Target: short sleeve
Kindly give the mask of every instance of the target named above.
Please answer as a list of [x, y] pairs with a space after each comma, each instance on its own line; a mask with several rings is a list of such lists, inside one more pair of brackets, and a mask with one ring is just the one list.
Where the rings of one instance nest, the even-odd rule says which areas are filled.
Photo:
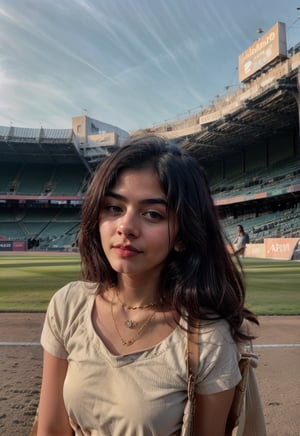
[[200, 335], [200, 361], [196, 378], [195, 392], [199, 394], [212, 394], [231, 389], [239, 383], [241, 377], [238, 364], [240, 356], [237, 345], [231, 335], [228, 323], [222, 320], [205, 326]]
[[67, 294], [71, 284], [65, 286], [56, 292], [51, 299], [48, 306], [44, 323], [41, 336], [41, 343], [45, 351], [46, 351], [54, 356], [59, 358], [66, 359], [67, 357], [67, 352], [64, 345], [64, 336], [65, 310]]

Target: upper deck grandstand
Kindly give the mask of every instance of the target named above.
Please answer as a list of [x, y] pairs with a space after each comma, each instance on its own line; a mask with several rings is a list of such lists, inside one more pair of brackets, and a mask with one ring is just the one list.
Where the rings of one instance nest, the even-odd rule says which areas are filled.
[[[40, 129], [0, 126], [0, 238], [4, 241], [23, 241], [30, 246], [38, 246], [45, 249], [71, 246], [76, 238], [79, 224], [80, 208], [86, 187], [94, 167], [112, 151], [121, 144], [128, 133], [114, 126], [109, 125], [85, 116], [73, 118], [73, 129]], [[2, 243], [4, 249], [9, 248], [10, 244]]]
[[[300, 74], [300, 51], [291, 49], [288, 56], [280, 55], [254, 73], [243, 82], [238, 90], [216, 100], [212, 105], [184, 118], [163, 123], [145, 130], [168, 137], [193, 154], [207, 170], [212, 192], [226, 235], [232, 240], [236, 224], [242, 222], [250, 236], [250, 241], [259, 243], [268, 237], [300, 237], [300, 146], [299, 142]], [[40, 129], [0, 126], [0, 237], [4, 241], [23, 241], [30, 246], [38, 246], [44, 249], [66, 249], [74, 244], [79, 226], [81, 204], [89, 178], [95, 167], [114, 149], [121, 146], [128, 133], [118, 128], [81, 115], [72, 119], [72, 129]], [[8, 244], [1, 249], [10, 249]]]

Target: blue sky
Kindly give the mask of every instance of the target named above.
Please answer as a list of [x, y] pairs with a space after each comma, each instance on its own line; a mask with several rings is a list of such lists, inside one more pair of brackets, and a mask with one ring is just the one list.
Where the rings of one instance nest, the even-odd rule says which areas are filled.
[[0, 0], [0, 125], [9, 125], [29, 127], [71, 128], [71, 117], [84, 114], [130, 131], [148, 127], [195, 111], [210, 104], [217, 95], [226, 95], [225, 86], [232, 85], [232, 91], [238, 83], [238, 56], [250, 46], [259, 36], [256, 29], [261, 28], [266, 31], [278, 21], [286, 23], [288, 49], [300, 41], [300, 0], [31, 0]]

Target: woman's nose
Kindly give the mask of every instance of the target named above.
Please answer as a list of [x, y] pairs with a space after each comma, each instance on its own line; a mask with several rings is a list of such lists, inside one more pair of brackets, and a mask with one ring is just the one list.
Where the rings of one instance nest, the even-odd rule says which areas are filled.
[[129, 217], [125, 216], [123, 216], [119, 223], [117, 230], [118, 234], [122, 235], [122, 234], [126, 236], [127, 237], [137, 237], [139, 232], [136, 221]]

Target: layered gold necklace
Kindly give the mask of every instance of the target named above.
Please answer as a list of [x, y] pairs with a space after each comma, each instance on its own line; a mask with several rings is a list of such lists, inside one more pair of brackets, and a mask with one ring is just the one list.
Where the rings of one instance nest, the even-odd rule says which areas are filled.
[[[133, 337], [129, 340], [125, 340], [122, 336], [118, 327], [113, 311], [113, 307], [115, 299], [115, 293], [111, 302], [111, 313], [113, 322], [117, 333], [122, 343], [122, 345], [127, 346], [133, 345], [141, 335], [154, 317], [156, 312], [156, 308], [150, 315], [140, 326]], [[155, 303], [151, 303], [148, 305], [139, 306], [131, 307], [133, 306], [128, 306], [120, 300], [118, 293], [116, 293], [119, 300], [123, 307], [125, 307], [130, 310], [144, 309], [158, 305]], [[131, 320], [126, 320], [124, 323], [125, 327], [131, 328], [135, 327], [137, 323]]]
[[125, 308], [128, 310], [146, 309], [157, 306], [158, 304], [154, 302], [138, 306], [133, 306], [129, 305], [120, 299], [119, 293], [117, 290], [116, 294], [119, 301], [123, 308]]

